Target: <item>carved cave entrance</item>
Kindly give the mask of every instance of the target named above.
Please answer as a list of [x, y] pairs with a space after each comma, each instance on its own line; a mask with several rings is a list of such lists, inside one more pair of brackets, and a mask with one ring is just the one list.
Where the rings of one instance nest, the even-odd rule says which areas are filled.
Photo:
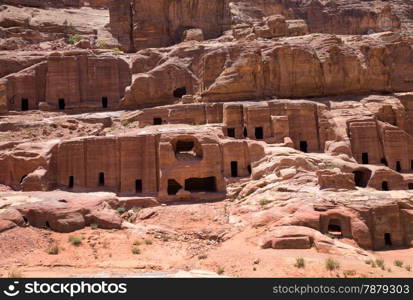
[[401, 162], [399, 161], [397, 161], [396, 164], [396, 170], [397, 172], [401, 172], [402, 170], [401, 166]]
[[74, 176], [70, 176], [69, 179], [68, 188], [72, 189], [74, 186]]
[[238, 162], [236, 161], [232, 161], [231, 164], [231, 177], [238, 177]]
[[382, 191], [389, 191], [389, 185], [387, 181], [383, 181], [382, 184]]
[[142, 184], [142, 180], [138, 179], [135, 182], [135, 191], [137, 194], [142, 193], [143, 189]]
[[182, 98], [185, 94], [186, 96], [187, 92], [186, 87], [182, 87], [175, 89], [173, 93], [173, 96], [176, 98]]
[[65, 101], [65, 99], [61, 98], [58, 100], [58, 106], [59, 110], [64, 110], [66, 106]]
[[368, 153], [362, 153], [362, 164], [369, 164], [369, 157]]
[[388, 166], [387, 160], [384, 158], [382, 158], [381, 161], [382, 164], [386, 166]]
[[356, 186], [364, 188], [367, 187], [369, 181], [371, 177], [371, 173], [373, 173], [368, 169], [360, 169], [353, 171], [353, 172], [355, 180], [355, 184]]
[[26, 98], [22, 98], [21, 101], [21, 111], [28, 111], [29, 109], [29, 100]]
[[331, 236], [332, 235], [337, 238], [341, 238], [342, 236], [341, 221], [338, 219], [331, 219], [329, 222], [328, 228], [328, 232]]
[[178, 192], [182, 187], [177, 181], [173, 179], [169, 179], [168, 182], [168, 186], [167, 191], [168, 195], [176, 195]]
[[235, 138], [235, 128], [227, 128], [227, 135], [228, 137], [232, 137]]
[[185, 180], [185, 190], [192, 192], [190, 193], [203, 192], [216, 192], [217, 188], [216, 187], [216, 178], [214, 177], [208, 177], [204, 178], [190, 178]]
[[384, 236], [384, 242], [386, 246], [392, 246], [392, 241], [391, 234], [389, 233], [385, 233]]
[[100, 172], [99, 175], [99, 181], [98, 185], [100, 186], [104, 186], [105, 184], [105, 174], [102, 172]]
[[162, 118], [159, 118], [157, 117], [153, 119], [153, 125], [162, 125], [163, 121], [162, 122]]
[[413, 190], [413, 183], [409, 183], [408, 186], [408, 188], [409, 190]]
[[256, 127], [255, 130], [255, 136], [257, 140], [261, 140], [264, 139], [264, 132], [262, 127]]
[[106, 97], [102, 97], [101, 101], [102, 103], [102, 108], [107, 108], [108, 106], [108, 98]]
[[198, 160], [202, 159], [203, 155], [201, 147], [196, 139], [183, 138], [172, 142], [174, 149], [175, 153], [175, 157], [180, 160]]
[[307, 153], [308, 151], [308, 145], [307, 141], [300, 141], [300, 151], [305, 152], [303, 153]]

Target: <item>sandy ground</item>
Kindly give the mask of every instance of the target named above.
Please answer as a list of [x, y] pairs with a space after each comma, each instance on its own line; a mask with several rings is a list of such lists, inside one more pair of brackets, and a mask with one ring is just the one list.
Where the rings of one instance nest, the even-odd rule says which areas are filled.
[[[203, 270], [229, 277], [411, 277], [413, 273], [407, 270], [404, 266], [413, 265], [413, 249], [395, 249], [370, 253], [384, 260], [384, 269], [366, 263], [362, 256], [358, 258], [319, 253], [315, 249], [303, 250], [287, 250], [261, 249], [249, 238], [252, 234], [251, 230], [239, 230], [230, 226], [226, 217], [226, 202], [168, 206], [153, 208], [153, 217], [139, 222], [129, 229], [115, 230], [105, 230], [88, 228], [68, 234], [57, 233], [44, 229], [30, 228], [16, 228], [0, 234], [0, 276], [47, 277], [87, 276], [94, 277], [145, 277], [149, 276], [166, 277], [180, 271]], [[328, 257], [338, 261], [341, 267], [333, 271], [326, 271], [325, 262]], [[70, 235], [82, 238], [82, 243], [76, 247], [69, 242]], [[305, 258], [305, 268], [298, 268], [294, 266], [298, 257]], [[48, 254], [49, 250], [57, 244], [59, 251], [57, 255]], [[398, 259], [403, 261], [403, 267], [396, 267], [393, 262]]]

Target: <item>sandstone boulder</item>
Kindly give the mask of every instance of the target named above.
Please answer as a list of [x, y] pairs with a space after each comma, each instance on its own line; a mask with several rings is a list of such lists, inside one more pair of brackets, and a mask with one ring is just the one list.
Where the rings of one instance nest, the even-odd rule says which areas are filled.
[[8, 230], [13, 228], [17, 226], [16, 224], [11, 221], [5, 220], [1, 220], [0, 218], [0, 233]]
[[81, 229], [90, 224], [97, 224], [100, 228], [109, 229], [120, 229], [122, 221], [118, 213], [108, 205], [108, 201], [113, 201], [113, 199], [107, 199], [100, 197], [95, 197], [91, 196], [87, 197], [82, 196], [77, 199], [71, 198], [47, 200], [24, 205], [15, 208], [20, 212], [27, 224], [35, 227], [44, 228], [49, 228], [58, 232], [70, 232]]
[[74, 45], [78, 48], [84, 49], [88, 49], [91, 48], [91, 44], [89, 40], [81, 39], [83, 40], [81, 40]]
[[319, 244], [328, 243], [333, 244], [335, 243], [331, 239], [324, 236], [319, 232], [313, 229], [305, 227], [297, 226], [276, 226], [268, 233], [263, 237], [260, 243], [261, 248], [265, 249], [269, 248], [278, 249], [308, 249]]

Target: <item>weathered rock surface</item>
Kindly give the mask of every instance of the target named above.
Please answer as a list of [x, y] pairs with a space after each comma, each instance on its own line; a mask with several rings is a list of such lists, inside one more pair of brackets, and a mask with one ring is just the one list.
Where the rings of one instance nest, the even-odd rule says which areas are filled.
[[[103, 196], [87, 195], [80, 195], [77, 197], [71, 194], [68, 198], [56, 196], [57, 199], [50, 199], [22, 205], [16, 207], [10, 211], [6, 211], [0, 215], [0, 225], [4, 225], [4, 230], [12, 228], [16, 225], [28, 225], [40, 228], [49, 228], [58, 232], [72, 232], [83, 228], [92, 224], [96, 224], [99, 228], [106, 229], [120, 229], [122, 221], [119, 215], [114, 208], [117, 204], [117, 199]], [[25, 224], [20, 224], [23, 218]]]
[[[256, 255], [272, 262], [279, 251], [291, 255], [304, 254], [347, 257], [361, 261], [372, 256], [361, 249], [379, 250], [413, 246], [413, 93], [412, 3], [400, 0], [382, 1], [309, 1], [259, 0], [255, 1], [159, 0], [150, 1], [132, 0], [110, 1], [110, 12], [82, 6], [107, 7], [108, 1], [56, 1], [46, 8], [33, 1], [11, 1], [14, 5], [0, 6], [0, 48], [9, 50], [0, 52], [0, 239], [22, 241], [22, 249], [34, 237], [44, 234], [41, 239], [59, 234], [42, 228], [64, 233], [79, 230], [93, 224], [102, 229], [120, 229], [128, 238], [119, 247], [130, 253], [131, 237], [153, 235], [154, 240], [133, 243], [152, 250], [142, 252], [145, 262], [152, 254], [177, 266], [182, 258], [214, 266], [223, 261], [235, 269], [247, 268], [244, 258]], [[95, 256], [99, 247], [97, 240], [113, 231], [94, 230], [87, 240]], [[253, 258], [254, 269], [271, 268]], [[214, 261], [208, 260], [202, 251], [211, 251]], [[163, 248], [174, 249], [163, 256]], [[164, 247], [167, 241], [174, 243], [172, 247]], [[111, 266], [105, 259], [101, 266]]]

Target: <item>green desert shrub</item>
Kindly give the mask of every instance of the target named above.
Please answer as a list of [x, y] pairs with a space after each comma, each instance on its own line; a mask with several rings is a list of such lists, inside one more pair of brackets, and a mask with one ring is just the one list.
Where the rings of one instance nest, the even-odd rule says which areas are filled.
[[296, 258], [296, 261], [294, 265], [297, 268], [305, 268], [305, 259], [300, 257], [301, 258]]
[[80, 246], [82, 243], [82, 239], [83, 241], [82, 237], [74, 236], [70, 236], [69, 239], [68, 239], [71, 244], [75, 246]]
[[329, 258], [328, 258], [325, 263], [326, 269], [330, 271], [332, 271], [340, 268], [340, 266], [339, 262], [333, 259]]
[[402, 268], [404, 263], [402, 262], [404, 261], [399, 260], [395, 260], [394, 263], [395, 266], [398, 267]]
[[49, 255], [58, 255], [59, 253], [59, 247], [57, 245], [53, 245], [55, 246], [50, 247], [47, 252], [48, 252]]
[[85, 38], [81, 35], [77, 34], [73, 34], [68, 37], [67, 42], [72, 45], [77, 43], [83, 39]]

